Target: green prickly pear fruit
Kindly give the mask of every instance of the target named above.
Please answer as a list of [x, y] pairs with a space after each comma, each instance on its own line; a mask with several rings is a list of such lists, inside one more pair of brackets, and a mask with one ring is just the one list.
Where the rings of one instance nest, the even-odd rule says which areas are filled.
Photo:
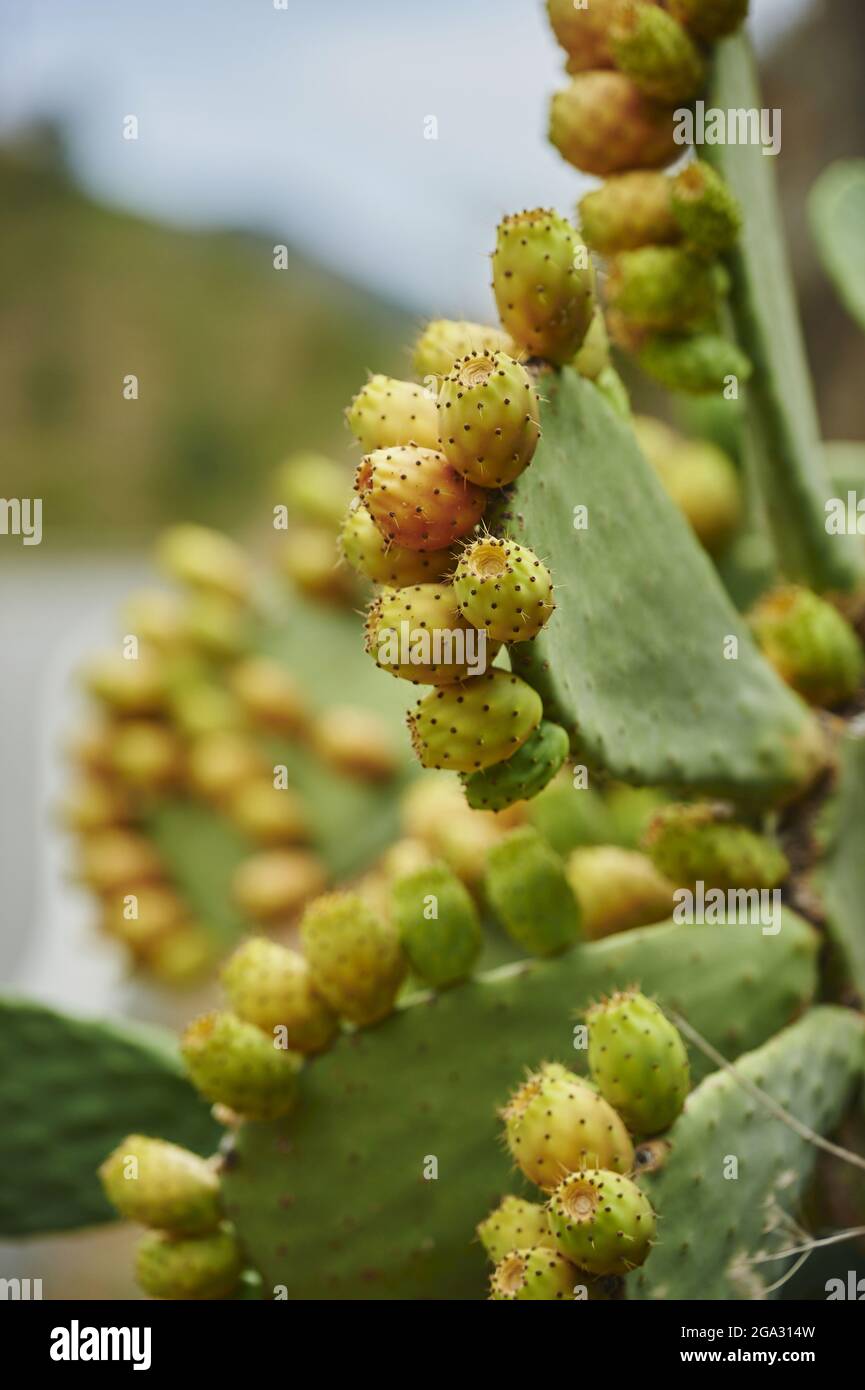
[[453, 570], [454, 559], [449, 549], [427, 552], [411, 550], [388, 541], [379, 529], [368, 510], [359, 498], [355, 497], [350, 506], [339, 537], [341, 555], [355, 571], [374, 583], [396, 587], [435, 580]]
[[667, 6], [671, 14], [700, 40], [712, 42], [731, 34], [740, 27], [748, 14], [749, 0], [667, 0]]
[[492, 640], [511, 643], [533, 639], [550, 618], [554, 609], [552, 580], [548, 569], [529, 548], [508, 540], [485, 536], [468, 545], [459, 558], [454, 576], [453, 587], [462, 615], [476, 628], [484, 630]]
[[496, 650], [485, 633], [479, 634], [461, 613], [457, 593], [452, 585], [429, 583], [396, 590], [386, 590], [368, 609], [365, 627], [365, 648], [379, 667], [394, 676], [422, 685], [449, 685], [485, 670]]
[[338, 1030], [337, 1019], [329, 1007], [313, 988], [308, 961], [298, 953], [263, 937], [252, 937], [231, 956], [221, 971], [221, 980], [235, 1015], [274, 1039], [281, 1029], [288, 1047], [300, 1053], [314, 1053], [327, 1048]]
[[692, 334], [655, 335], [637, 347], [637, 360], [643, 371], [668, 389], [697, 395], [722, 392], [732, 378], [744, 384], [752, 375], [752, 365], [743, 352], [731, 341], [715, 333], [700, 332]]
[[697, 47], [686, 30], [670, 15], [656, 6], [639, 0], [620, 0], [613, 13], [609, 33], [610, 46], [618, 69], [630, 77], [644, 94], [651, 99], [674, 107], [696, 96], [705, 79], [705, 64]]
[[290, 455], [278, 468], [274, 478], [273, 491], [274, 501], [285, 508], [293, 519], [306, 524], [322, 527], [332, 532], [338, 530], [350, 495], [350, 481], [343, 466], [325, 455], [304, 451]]
[[548, 17], [555, 37], [568, 56], [567, 70], [571, 73], [613, 67], [614, 63], [609, 41], [610, 25], [619, 0], [591, 0], [588, 4], [580, 5], [571, 0], [547, 0]]
[[540, 1247], [553, 1248], [553, 1243], [544, 1206], [509, 1194], [499, 1204], [476, 1228], [477, 1234], [490, 1260], [497, 1264], [512, 1251], [532, 1249]]
[[208, 1235], [196, 1237], [174, 1237], [158, 1231], [147, 1232], [137, 1244], [135, 1258], [135, 1277], [141, 1289], [151, 1297], [168, 1300], [217, 1300], [228, 1298], [238, 1286], [243, 1268], [242, 1252], [236, 1237], [228, 1227], [223, 1228]]
[[580, 375], [595, 381], [604, 370], [611, 365], [609, 347], [609, 339], [603, 310], [600, 305], [596, 305], [589, 328], [583, 343], [573, 361], [573, 367]]
[[545, 956], [554, 954], [573, 944], [581, 935], [579, 906], [567, 878], [562, 860], [532, 827], [525, 826], [512, 831], [490, 849], [487, 859], [485, 884], [488, 900], [509, 935], [531, 954]]
[[663, 808], [653, 817], [645, 837], [645, 845], [657, 869], [670, 881], [680, 887], [692, 888], [699, 880], [709, 889], [729, 890], [734, 889], [771, 890], [784, 881], [790, 872], [790, 866], [786, 856], [774, 841], [732, 820], [729, 807], [715, 803], [675, 804]]
[[629, 1172], [633, 1165], [633, 1147], [622, 1119], [592, 1085], [560, 1065], [547, 1063], [529, 1077], [511, 1097], [501, 1113], [505, 1124], [505, 1136], [509, 1152], [527, 1178], [545, 1191], [552, 1191], [566, 1175], [589, 1167], [610, 1169], [617, 1173]]
[[349, 426], [366, 453], [408, 443], [435, 450], [439, 447], [438, 419], [435, 396], [423, 386], [410, 382], [397, 380], [381, 375], [373, 375], [353, 400], [346, 413]]
[[527, 371], [517, 362], [501, 352], [467, 356], [455, 363], [452, 371], [442, 382], [438, 399], [438, 413], [441, 448], [452, 465], [470, 481], [484, 487], [501, 487], [513, 482], [531, 461], [540, 436], [540, 405], [537, 392]]
[[607, 1101], [614, 1106], [636, 1138], [648, 1138], [667, 1130], [682, 1111], [690, 1086], [688, 1054], [678, 1030], [655, 1003], [633, 988], [613, 995], [592, 1006], [585, 1014], [589, 1029], [588, 1061], [591, 1077]]
[[326, 870], [317, 856], [309, 850], [281, 847], [254, 853], [239, 864], [232, 881], [232, 891], [235, 902], [244, 913], [255, 921], [267, 922], [289, 918], [326, 887]]
[[196, 1235], [213, 1230], [221, 1222], [220, 1181], [212, 1165], [192, 1152], [166, 1141], [134, 1134], [125, 1138], [104, 1161], [98, 1171], [105, 1195], [124, 1219], [177, 1234]]
[[451, 372], [457, 360], [473, 353], [486, 354], [501, 351], [513, 357], [519, 356], [519, 350], [509, 335], [500, 329], [470, 322], [441, 319], [429, 322], [415, 345], [413, 363], [417, 375], [423, 378], [430, 376], [444, 376]]
[[742, 224], [742, 212], [738, 201], [720, 175], [704, 161], [696, 160], [680, 172], [672, 181], [671, 204], [675, 221], [690, 244], [705, 253], [716, 255], [728, 250], [737, 240]]
[[670, 244], [681, 240], [682, 231], [673, 214], [671, 195], [672, 182], [666, 174], [655, 171], [637, 170], [610, 178], [598, 189], [585, 195], [579, 205], [580, 229], [585, 240], [592, 249], [605, 256], [611, 256], [646, 245]]
[[589, 71], [576, 75], [568, 86], [553, 96], [550, 114], [549, 138], [564, 159], [579, 170], [604, 177], [632, 170], [660, 168], [672, 162], [682, 151], [676, 142], [673, 111], [650, 101], [628, 77], [616, 71]]
[[611, 365], [604, 368], [599, 374], [595, 381], [595, 385], [607, 401], [616, 414], [628, 421], [631, 415], [630, 398], [624, 382], [616, 370]]
[[587, 787], [577, 788], [564, 771], [527, 807], [528, 820], [558, 854], [564, 857], [573, 849], [581, 845], [610, 843], [614, 839], [606, 805], [598, 793]]
[[522, 800], [529, 800], [543, 790], [564, 764], [569, 752], [569, 736], [562, 727], [543, 719], [539, 726], [511, 757], [484, 770], [462, 778], [466, 799], [472, 809], [498, 812]]
[[434, 988], [441, 989], [465, 979], [472, 971], [483, 945], [483, 935], [477, 910], [469, 892], [448, 866], [442, 863], [434, 863], [397, 878], [391, 889], [392, 920], [398, 932], [412, 971], [420, 980]]
[[521, 679], [503, 670], [493, 669], [464, 683], [433, 691], [418, 702], [407, 718], [414, 752], [424, 767], [471, 773], [506, 759], [524, 743], [542, 720], [541, 697]]
[[298, 1092], [297, 1076], [302, 1059], [296, 1054], [275, 1045], [274, 1039], [265, 1037], [260, 1029], [231, 1013], [214, 1011], [197, 1018], [187, 1028], [181, 1040], [181, 1051], [191, 1079], [197, 1090], [210, 1101], [220, 1103], [250, 1119], [273, 1119], [289, 1113], [295, 1106]]
[[405, 445], [376, 451], [364, 457], [356, 472], [356, 488], [382, 534], [402, 547], [417, 551], [440, 551], [471, 532], [483, 514], [488, 496], [485, 490], [466, 480], [448, 461], [444, 454], [432, 449]]
[[607, 299], [610, 306], [636, 325], [659, 330], [673, 330], [687, 327], [704, 319], [717, 308], [718, 288], [710, 263], [682, 248], [665, 246], [645, 246], [620, 254], [612, 266], [607, 285]]
[[357, 894], [333, 893], [320, 898], [308, 907], [301, 922], [301, 939], [309, 967], [313, 987], [338, 1015], [361, 1027], [377, 1023], [392, 1011], [395, 999], [406, 972], [406, 962], [395, 927], [377, 917]]
[[763, 654], [785, 682], [812, 705], [831, 708], [852, 698], [861, 685], [865, 671], [865, 655], [856, 633], [844, 616], [828, 602], [802, 586], [787, 585], [778, 588], [765, 595], [749, 613], [749, 623]]
[[548, 1301], [572, 1299], [574, 1286], [578, 1281], [578, 1275], [569, 1262], [556, 1251], [545, 1246], [511, 1251], [497, 1264], [492, 1274], [490, 1284], [492, 1301]]
[[295, 734], [303, 730], [308, 720], [308, 713], [302, 692], [294, 676], [279, 663], [267, 657], [248, 657], [233, 667], [229, 677], [230, 688], [253, 723], [289, 734]]
[[161, 568], [173, 578], [192, 587], [217, 591], [236, 599], [245, 599], [250, 592], [252, 579], [248, 558], [240, 546], [219, 532], [194, 524], [183, 524], [171, 528], [162, 534], [158, 544], [157, 555]]
[[506, 329], [529, 354], [562, 365], [571, 360], [585, 339], [595, 308], [595, 277], [588, 251], [572, 224], [552, 210], [538, 209], [504, 217], [498, 228], [497, 243], [493, 258], [493, 287], [500, 317]]
[[136, 659], [127, 659], [119, 653], [109, 654], [92, 662], [84, 672], [84, 684], [90, 693], [121, 715], [147, 715], [160, 712], [165, 702], [166, 684], [163, 665], [155, 655], [143, 648]]
[[605, 802], [609, 831], [606, 843], [630, 849], [637, 849], [641, 846], [645, 832], [653, 815], [671, 799], [668, 795], [653, 787], [637, 787], [626, 784], [613, 784], [605, 791]]
[[662, 921], [670, 917], [674, 907], [674, 887], [657, 870], [647, 855], [612, 845], [574, 848], [567, 862], [567, 877], [579, 905], [584, 937], [595, 941], [617, 932]]
[[656, 1228], [655, 1214], [648, 1200], [634, 1182], [618, 1173], [599, 1169], [587, 1169], [580, 1172], [573, 1172], [563, 1179], [552, 1194], [548, 1207], [548, 1222], [558, 1250], [568, 1259], [596, 1275], [622, 1275], [643, 1264], [650, 1251]]

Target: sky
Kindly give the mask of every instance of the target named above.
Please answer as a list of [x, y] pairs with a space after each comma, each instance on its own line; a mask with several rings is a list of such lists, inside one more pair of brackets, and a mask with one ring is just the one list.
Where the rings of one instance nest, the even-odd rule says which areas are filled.
[[[490, 317], [488, 263], [496, 223], [505, 212], [542, 204], [569, 213], [587, 184], [545, 142], [546, 112], [551, 92], [562, 83], [561, 57], [538, 0], [154, 0], [0, 0], [0, 136], [36, 116], [54, 115], [66, 126], [74, 168], [87, 190], [110, 203], [182, 226], [229, 225], [263, 231], [420, 313]], [[752, 0], [755, 32], [761, 47], [809, 5], [810, 0]], [[123, 140], [123, 121], [128, 114], [138, 117], [138, 140]]]

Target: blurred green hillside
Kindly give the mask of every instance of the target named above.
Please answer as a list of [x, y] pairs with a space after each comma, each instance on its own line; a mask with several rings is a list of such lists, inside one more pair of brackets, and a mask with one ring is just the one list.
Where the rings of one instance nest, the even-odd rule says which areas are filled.
[[[76, 189], [57, 160], [0, 150], [0, 335], [0, 493], [43, 498], [46, 539], [67, 544], [129, 545], [146, 542], [161, 522], [190, 518], [235, 528], [261, 512], [267, 475], [284, 454], [304, 446], [347, 454], [342, 410], [370, 368], [401, 373], [411, 326], [407, 317], [290, 251], [288, 270], [273, 269], [273, 241], [236, 233], [188, 233], [162, 227], [97, 205]], [[122, 378], [130, 372], [139, 377], [139, 400], [123, 400]]]

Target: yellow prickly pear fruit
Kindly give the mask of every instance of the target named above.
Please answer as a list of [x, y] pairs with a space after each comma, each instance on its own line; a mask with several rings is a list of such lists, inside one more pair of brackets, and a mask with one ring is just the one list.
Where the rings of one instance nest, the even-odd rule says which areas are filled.
[[274, 477], [273, 494], [276, 505], [284, 507], [290, 518], [306, 524], [322, 527], [332, 532], [338, 529], [351, 493], [351, 480], [346, 468], [326, 456], [311, 452], [300, 452], [292, 455], [279, 466]]
[[314, 990], [308, 963], [300, 954], [262, 937], [253, 937], [236, 950], [222, 969], [221, 980], [233, 1010], [239, 1017], [274, 1038], [283, 1036], [288, 1046], [299, 1053], [313, 1053], [328, 1047], [338, 1030], [338, 1022], [331, 1009]]
[[183, 524], [171, 528], [163, 533], [158, 544], [157, 557], [162, 569], [173, 578], [192, 587], [218, 591], [236, 599], [245, 599], [250, 592], [252, 580], [250, 565], [244, 552], [234, 541], [216, 531], [193, 524]]
[[122, 941], [138, 956], [146, 957], [157, 942], [183, 922], [187, 916], [187, 905], [174, 889], [162, 884], [143, 884], [106, 900], [102, 923], [107, 933]]
[[247, 608], [235, 598], [217, 591], [202, 591], [189, 594], [183, 609], [184, 635], [193, 645], [207, 656], [220, 660], [237, 659], [249, 644], [249, 617]]
[[396, 775], [400, 765], [400, 759], [390, 732], [383, 720], [373, 711], [351, 706], [335, 706], [316, 717], [312, 730], [313, 744], [320, 758], [330, 767], [347, 776], [374, 782], [387, 781]]
[[633, 1148], [623, 1121], [605, 1099], [588, 1083], [558, 1064], [547, 1063], [528, 1077], [512, 1096], [502, 1111], [508, 1149], [525, 1176], [544, 1190], [550, 1191], [568, 1174], [591, 1166], [608, 1168], [618, 1173], [629, 1172], [633, 1165]]
[[351, 580], [339, 563], [340, 554], [333, 532], [317, 526], [294, 526], [280, 550], [279, 561], [281, 572], [303, 593], [315, 598], [333, 602], [347, 601], [354, 591]]
[[490, 1260], [496, 1264], [512, 1251], [540, 1247], [553, 1248], [553, 1240], [549, 1230], [545, 1209], [542, 1205], [508, 1194], [499, 1204], [476, 1228], [477, 1234]]
[[188, 753], [188, 775], [191, 786], [197, 793], [209, 801], [222, 802], [231, 797], [242, 784], [265, 772], [263, 753], [248, 734], [242, 732], [222, 731], [203, 736], [193, 742]]
[[442, 449], [449, 461], [465, 478], [484, 487], [502, 487], [513, 481], [531, 461], [540, 437], [540, 404], [537, 391], [525, 368], [503, 353], [471, 354], [455, 363], [452, 372], [442, 381], [438, 401], [438, 423]]
[[254, 854], [240, 864], [233, 877], [232, 886], [233, 897], [241, 910], [256, 921], [268, 921], [292, 916], [312, 897], [324, 888], [326, 881], [325, 869], [317, 856], [308, 850], [280, 848]]
[[130, 830], [111, 828], [87, 836], [82, 843], [81, 856], [81, 877], [87, 885], [100, 894], [110, 893], [129, 885], [159, 881], [163, 876], [163, 867], [159, 855], [147, 838]]
[[365, 648], [379, 667], [394, 676], [422, 685], [450, 685], [484, 669], [496, 652], [487, 641], [486, 633], [481, 634], [461, 615], [457, 593], [452, 585], [420, 584], [402, 589], [385, 591], [368, 609], [365, 627]]
[[181, 1052], [193, 1084], [206, 1099], [223, 1104], [239, 1114], [252, 1119], [274, 1119], [289, 1113], [296, 1104], [301, 1057], [281, 1047], [276, 1039], [268, 1038], [256, 1027], [227, 1012], [212, 1012], [198, 1018], [187, 1027], [181, 1039]]
[[220, 1182], [214, 1167], [196, 1154], [169, 1142], [134, 1134], [125, 1138], [104, 1161], [98, 1171], [105, 1195], [124, 1219], [180, 1235], [199, 1235], [215, 1229], [221, 1221]]
[[410, 550], [387, 540], [360, 499], [354, 498], [345, 517], [339, 540], [342, 556], [355, 571], [375, 583], [401, 588], [413, 584], [433, 581], [446, 574], [453, 568], [454, 560], [449, 548], [429, 552]]
[[502, 324], [529, 354], [561, 365], [571, 360], [585, 339], [595, 308], [595, 276], [587, 249], [572, 224], [550, 209], [536, 209], [505, 217], [499, 225], [493, 261], [493, 287]]
[[243, 1266], [242, 1252], [235, 1236], [228, 1228], [224, 1228], [200, 1237], [175, 1237], [158, 1231], [146, 1232], [137, 1245], [135, 1259], [135, 1277], [142, 1290], [151, 1297], [168, 1300], [217, 1300], [228, 1298], [239, 1285]]
[[138, 637], [139, 641], [158, 649], [173, 649], [183, 640], [184, 634], [182, 615], [182, 603], [175, 594], [163, 590], [153, 589], [139, 591], [131, 596], [123, 606], [122, 619], [124, 631]]
[[526, 741], [542, 719], [542, 702], [536, 691], [525, 682], [508, 672], [494, 668], [463, 683], [439, 688], [421, 699], [407, 717], [413, 748], [422, 766], [469, 773], [504, 760]]
[[412, 443], [425, 448], [439, 449], [438, 419], [435, 395], [424, 386], [375, 374], [354, 398], [346, 413], [349, 426], [366, 453], [396, 445]]
[[667, 174], [649, 170], [640, 170], [617, 175], [609, 179], [598, 189], [585, 195], [579, 205], [580, 228], [587, 245], [604, 256], [610, 256], [645, 245], [669, 244], [681, 240], [682, 231], [673, 213], [671, 180]]
[[491, 1301], [551, 1301], [572, 1300], [574, 1287], [579, 1283], [581, 1275], [559, 1252], [544, 1246], [538, 1248], [511, 1251], [498, 1263], [491, 1277]]
[[423, 378], [446, 375], [452, 370], [456, 361], [472, 353], [486, 354], [501, 351], [514, 357], [519, 355], [519, 350], [509, 335], [500, 329], [465, 321], [439, 320], [430, 321], [414, 347], [414, 367], [417, 375]]
[[567, 862], [567, 877], [579, 904], [584, 936], [590, 940], [596, 940], [617, 932], [662, 921], [670, 917], [674, 907], [674, 886], [657, 870], [648, 856], [633, 850], [604, 845], [579, 847], [572, 851]]
[[549, 570], [532, 550], [515, 542], [488, 536], [472, 543], [461, 553], [454, 577], [453, 589], [462, 615], [475, 627], [484, 631], [493, 641], [514, 643], [533, 639], [550, 619], [555, 608], [552, 580]]
[[620, 0], [612, 14], [609, 34], [610, 46], [618, 69], [631, 78], [645, 95], [651, 99], [672, 106], [687, 102], [696, 96], [705, 79], [705, 64], [699, 50], [685, 29], [670, 14], [645, 0]]
[[92, 662], [84, 672], [84, 682], [90, 693], [121, 715], [146, 715], [159, 712], [163, 708], [165, 697], [165, 678], [162, 664], [152, 652], [142, 648], [136, 658], [127, 658], [119, 653], [108, 654]]
[[310, 839], [307, 813], [302, 800], [290, 787], [275, 787], [272, 778], [252, 778], [238, 787], [227, 797], [226, 810], [231, 820], [249, 837], [262, 845], [271, 846], [301, 842]]
[[294, 676], [275, 660], [265, 657], [248, 657], [232, 668], [229, 679], [231, 689], [250, 719], [267, 727], [290, 733], [297, 733], [305, 727], [307, 720], [306, 704], [301, 690]]
[[112, 749], [112, 763], [115, 772], [125, 784], [137, 790], [150, 792], [163, 789], [178, 779], [182, 771], [182, 753], [177, 739], [169, 728], [156, 722], [134, 720], [122, 724], [115, 732]]
[[172, 986], [184, 987], [200, 980], [203, 975], [212, 969], [215, 955], [213, 938], [203, 926], [194, 922], [185, 922], [160, 936], [149, 950], [146, 957], [146, 964], [150, 973], [162, 982]]
[[127, 793], [102, 777], [91, 773], [80, 777], [59, 807], [59, 813], [64, 824], [72, 830], [86, 832], [104, 829], [127, 820], [131, 810]]
[[333, 893], [320, 898], [306, 909], [301, 925], [301, 939], [308, 964], [313, 987], [338, 1015], [361, 1027], [378, 1022], [392, 1011], [395, 999], [406, 972], [406, 963], [396, 929], [373, 913], [357, 894]]
[[660, 168], [670, 163], [682, 153], [675, 139], [675, 123], [672, 109], [652, 103], [627, 76], [620, 72], [592, 71], [578, 74], [567, 87], [553, 96], [550, 115], [549, 138], [561, 155], [577, 169], [603, 177], [631, 170]]
[[851, 699], [860, 687], [865, 673], [865, 654], [856, 633], [846, 618], [828, 602], [805, 588], [791, 585], [778, 588], [765, 595], [749, 613], [749, 623], [763, 654], [785, 682], [813, 705], [830, 708]]

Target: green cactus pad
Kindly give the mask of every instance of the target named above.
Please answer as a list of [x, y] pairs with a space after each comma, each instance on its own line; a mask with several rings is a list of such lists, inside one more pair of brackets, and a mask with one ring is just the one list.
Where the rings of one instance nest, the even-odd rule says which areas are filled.
[[848, 984], [852, 985], [860, 1000], [865, 1001], [865, 922], [862, 917], [865, 900], [865, 860], [861, 851], [865, 838], [865, 740], [848, 735], [839, 746], [839, 778], [836, 790], [823, 809], [818, 834], [824, 853], [811, 881], [822, 903], [826, 919], [826, 927], [840, 960], [841, 973]]
[[[252, 1264], [261, 1270], [266, 1295], [283, 1283], [292, 1299], [483, 1298], [484, 1255], [471, 1233], [505, 1192], [520, 1189], [502, 1145], [496, 1113], [523, 1070], [557, 1055], [578, 1066], [582, 1055], [573, 1049], [574, 1014], [594, 997], [636, 982], [665, 1007], [677, 1008], [728, 1057], [758, 1045], [803, 1010], [815, 990], [816, 936], [805, 922], [786, 912], [779, 935], [764, 938], [751, 927], [648, 927], [575, 949], [554, 961], [524, 962], [406, 1005], [377, 1027], [343, 1039], [304, 1070], [302, 1103], [287, 1123], [243, 1125], [222, 1187], [226, 1210], [241, 1230]], [[424, 1180], [429, 1158], [437, 1159], [438, 1177]], [[706, 1063], [695, 1054], [691, 1068], [704, 1076]]]

